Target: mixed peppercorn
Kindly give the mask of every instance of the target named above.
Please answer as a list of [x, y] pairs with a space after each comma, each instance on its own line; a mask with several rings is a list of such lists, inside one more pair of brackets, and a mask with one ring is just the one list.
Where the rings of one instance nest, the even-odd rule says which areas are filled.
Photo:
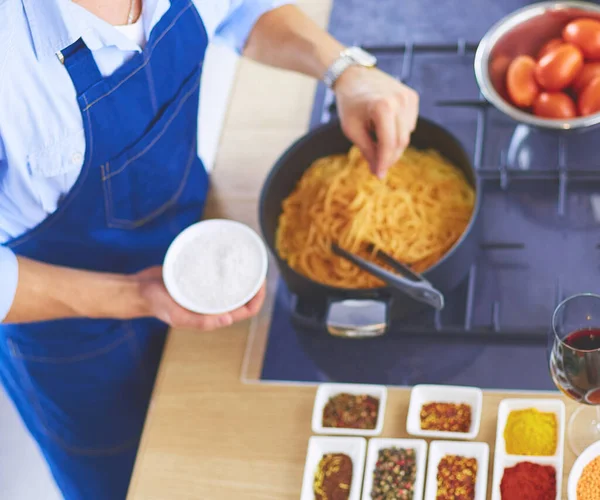
[[374, 500], [412, 500], [414, 493], [414, 486], [416, 475], [416, 454], [414, 449], [405, 449], [393, 447], [379, 450], [378, 457], [373, 475], [373, 485], [370, 497]]
[[469, 432], [472, 420], [472, 413], [470, 405], [462, 403], [453, 403], [431, 402], [422, 406], [420, 413], [421, 429], [426, 430], [457, 432]]
[[357, 395], [342, 393], [329, 399], [324, 409], [322, 423], [323, 427], [365, 429], [375, 429], [379, 410], [379, 399], [368, 395]]

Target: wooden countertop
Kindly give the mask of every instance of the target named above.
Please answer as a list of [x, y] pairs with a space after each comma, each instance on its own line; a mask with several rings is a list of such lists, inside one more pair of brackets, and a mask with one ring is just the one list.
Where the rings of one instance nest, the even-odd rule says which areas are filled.
[[[172, 331], [167, 342], [129, 492], [129, 499], [275, 500], [298, 499], [300, 491], [307, 443], [311, 433], [311, 417], [315, 387], [242, 384], [240, 375], [249, 326], [245, 323], [225, 330], [208, 333]], [[257, 199], [265, 175], [276, 159], [289, 144], [307, 130], [315, 86], [310, 79], [259, 66], [247, 61], [241, 61], [212, 179], [213, 185], [205, 217], [219, 216], [239, 220], [257, 228]], [[406, 437], [405, 427], [409, 396], [409, 390], [390, 389], [383, 436]], [[477, 440], [490, 443], [492, 453], [495, 438], [496, 414], [499, 401], [511, 394], [485, 393], [481, 430]], [[299, 6], [323, 26], [327, 24], [331, 0], [299, 0]], [[575, 457], [565, 448], [564, 485]], [[566, 400], [568, 415], [577, 406]], [[490, 482], [493, 461], [490, 460]]]

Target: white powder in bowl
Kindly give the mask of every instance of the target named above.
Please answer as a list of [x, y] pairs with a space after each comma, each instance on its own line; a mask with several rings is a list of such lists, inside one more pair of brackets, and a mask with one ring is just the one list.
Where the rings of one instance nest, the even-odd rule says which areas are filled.
[[263, 264], [261, 250], [256, 242], [248, 234], [220, 229], [216, 231], [198, 235], [186, 243], [177, 256], [173, 264], [173, 276], [180, 291], [190, 303], [195, 305], [198, 310], [229, 310], [247, 298], [255, 289], [263, 271]]

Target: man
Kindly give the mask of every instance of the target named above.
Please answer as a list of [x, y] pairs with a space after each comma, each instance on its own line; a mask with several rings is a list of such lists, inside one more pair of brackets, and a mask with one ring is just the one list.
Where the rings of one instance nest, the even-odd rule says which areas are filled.
[[0, 0], [0, 245], [0, 376], [29, 430], [38, 443], [65, 498], [117, 499], [125, 496], [167, 326], [212, 330], [255, 315], [263, 302], [264, 288], [248, 305], [222, 316], [199, 316], [176, 305], [165, 290], [159, 265], [170, 242], [180, 231], [200, 217], [208, 185], [207, 175], [197, 155], [196, 134], [199, 89], [203, 57], [209, 40], [223, 41], [255, 61], [325, 79], [335, 90], [344, 131], [361, 149], [375, 173], [381, 177], [406, 147], [417, 118], [418, 98], [415, 92], [373, 67], [370, 56], [355, 48], [346, 49], [285, 0], [143, 0], [23, 0]]

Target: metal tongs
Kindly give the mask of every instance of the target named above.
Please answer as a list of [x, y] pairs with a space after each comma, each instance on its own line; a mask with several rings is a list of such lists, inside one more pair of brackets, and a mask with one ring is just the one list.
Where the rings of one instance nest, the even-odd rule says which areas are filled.
[[340, 247], [336, 243], [332, 243], [332, 249], [335, 254], [349, 261], [395, 288], [416, 300], [434, 307], [437, 311], [443, 309], [444, 305], [444, 298], [443, 294], [421, 275], [415, 272], [405, 265], [396, 260], [388, 254], [380, 250], [376, 250], [375, 256], [403, 276], [399, 276]]

